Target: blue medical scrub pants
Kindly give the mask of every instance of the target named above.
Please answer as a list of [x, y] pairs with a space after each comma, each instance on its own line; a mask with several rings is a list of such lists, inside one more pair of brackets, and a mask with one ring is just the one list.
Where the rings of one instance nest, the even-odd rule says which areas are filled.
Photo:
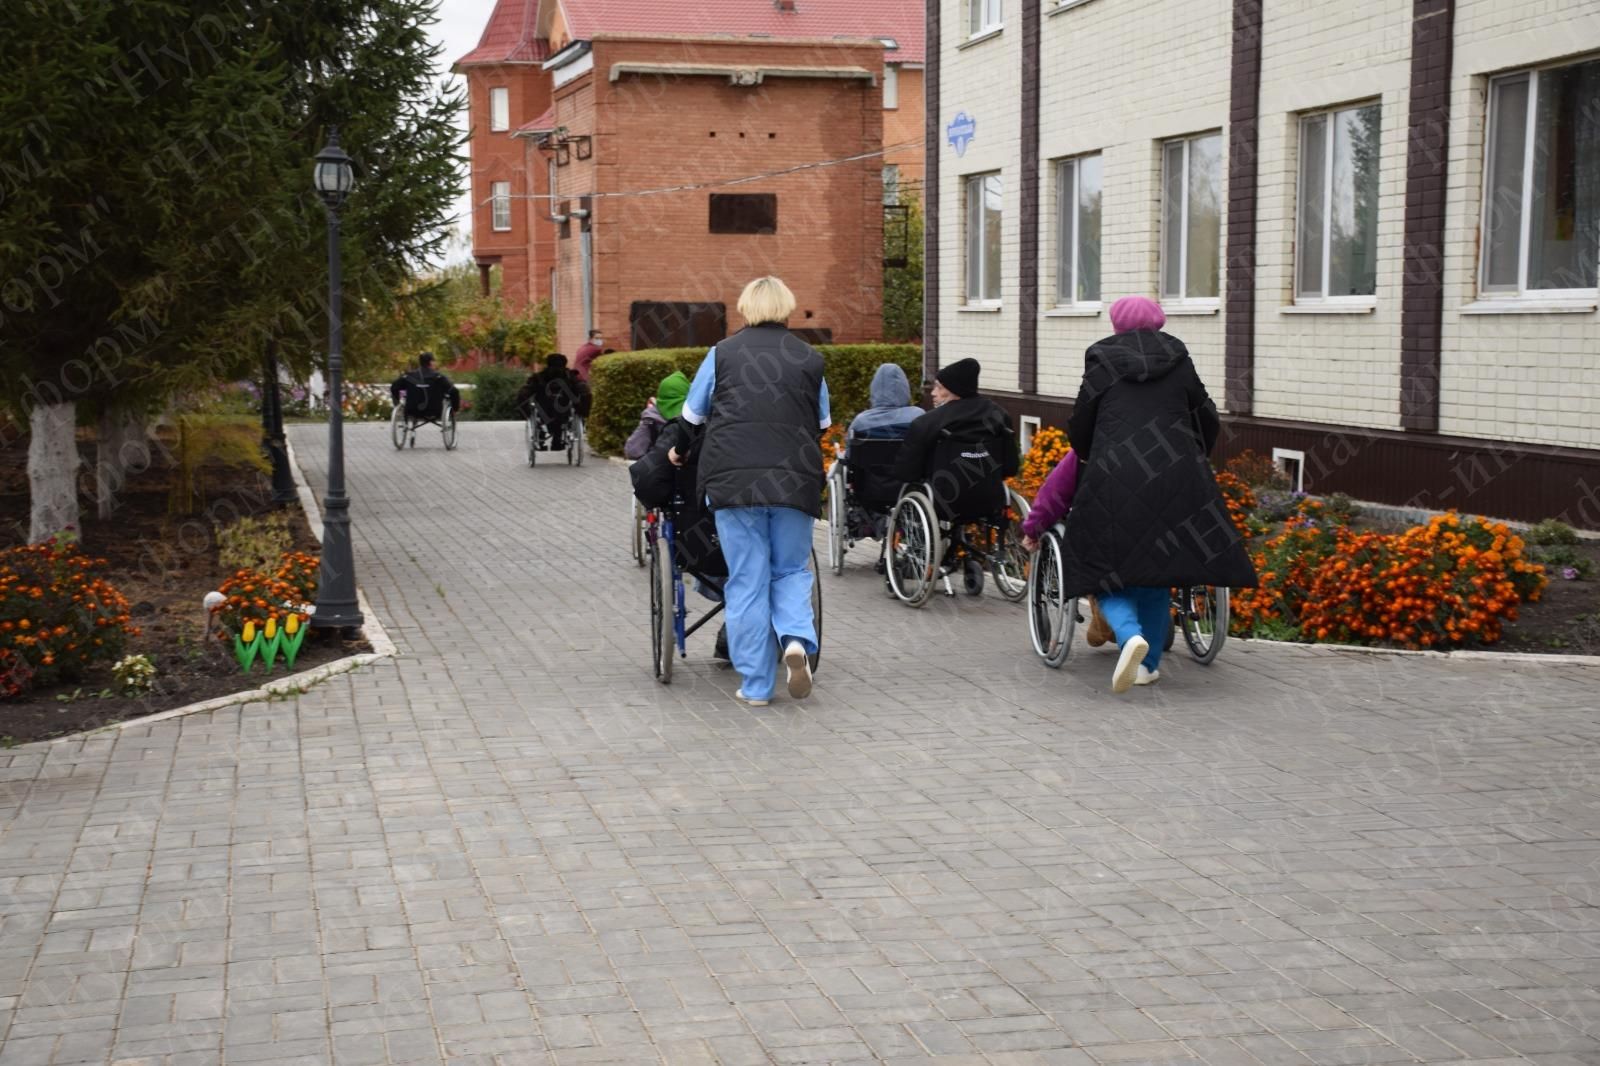
[[808, 567], [812, 545], [813, 516], [799, 510], [783, 507], [720, 508], [714, 515], [721, 548], [730, 573], [724, 587], [729, 652], [734, 667], [741, 676], [743, 694], [750, 699], [770, 699], [776, 684], [780, 644], [796, 638], [813, 654], [817, 651], [816, 629], [811, 606], [812, 574]]
[[1149, 645], [1149, 650], [1141, 662], [1151, 671], [1157, 670], [1161, 658], [1171, 611], [1171, 591], [1165, 588], [1129, 587], [1113, 593], [1102, 594], [1098, 598], [1101, 613], [1114, 632], [1120, 647], [1135, 635], [1143, 635]]

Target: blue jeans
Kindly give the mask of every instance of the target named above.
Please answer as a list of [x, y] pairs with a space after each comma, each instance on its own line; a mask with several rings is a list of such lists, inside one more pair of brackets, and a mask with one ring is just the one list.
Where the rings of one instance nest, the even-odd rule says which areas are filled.
[[715, 512], [716, 528], [729, 573], [724, 589], [729, 651], [733, 665], [740, 675], [745, 696], [754, 699], [770, 699], [776, 684], [780, 640], [799, 639], [810, 653], [817, 651], [815, 622], [811, 609], [812, 575], [808, 568], [812, 544], [813, 517], [802, 511], [783, 507], [726, 508]]
[[1169, 623], [1171, 608], [1170, 590], [1165, 588], [1131, 587], [1112, 593], [1102, 594], [1098, 598], [1101, 613], [1114, 632], [1119, 646], [1124, 645], [1134, 636], [1142, 635], [1149, 643], [1149, 650], [1141, 662], [1152, 672], [1158, 668]]

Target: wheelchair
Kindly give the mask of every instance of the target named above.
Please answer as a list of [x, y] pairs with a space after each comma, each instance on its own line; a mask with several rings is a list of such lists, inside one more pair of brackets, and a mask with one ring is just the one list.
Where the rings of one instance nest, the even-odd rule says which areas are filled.
[[416, 429], [426, 425], [436, 425], [441, 429], [445, 449], [452, 450], [456, 447], [457, 425], [454, 409], [447, 399], [443, 389], [424, 384], [411, 383], [401, 391], [400, 401], [394, 404], [391, 419], [391, 439], [396, 450], [402, 450], [408, 445], [414, 449]]
[[630, 497], [631, 506], [630, 525], [630, 535], [632, 556], [641, 569], [648, 563], [645, 552], [645, 538], [649, 511], [636, 497]]
[[829, 563], [834, 575], [842, 575], [846, 554], [859, 540], [877, 539], [884, 542], [888, 519], [898, 500], [901, 486], [892, 474], [902, 441], [898, 439], [865, 439], [856, 440], [830, 466], [827, 474]]
[[1025, 499], [1006, 485], [992, 451], [1000, 441], [964, 441], [946, 437], [935, 446], [932, 473], [927, 481], [905, 486], [891, 510], [886, 535], [885, 579], [891, 594], [911, 607], [922, 607], [940, 584], [950, 596], [954, 595], [949, 576], [959, 573], [965, 593], [975, 597], [983, 592], [986, 571], [1003, 597], [1013, 603], [1023, 599], [1028, 588], [1029, 555], [1022, 546], [1021, 526], [1031, 508]]
[[[645, 510], [643, 555], [649, 572], [651, 623], [650, 629], [652, 669], [657, 682], [671, 683], [674, 656], [687, 658], [686, 640], [723, 612], [722, 592], [727, 579], [727, 568], [709, 511], [687, 508], [681, 489], [669, 507]], [[823, 633], [823, 607], [816, 552], [812, 550], [809, 568], [812, 574], [811, 604], [819, 652], [808, 656], [813, 674], [818, 670]], [[716, 603], [697, 619], [689, 623], [687, 577], [716, 593]]]
[[[554, 428], [548, 414], [536, 403], [531, 403], [525, 426], [525, 444], [528, 467], [535, 467], [540, 452], [550, 452]], [[586, 447], [584, 419], [575, 412], [566, 421], [564, 448], [568, 465], [581, 466], [585, 457]]]
[[[1039, 548], [1028, 575], [1027, 594], [1030, 635], [1036, 654], [1051, 668], [1060, 668], [1070, 657], [1076, 625], [1085, 620], [1080, 600], [1064, 598], [1064, 524], [1058, 523], [1041, 536]], [[1226, 640], [1229, 623], [1229, 591], [1226, 587], [1195, 586], [1172, 589], [1169, 621], [1163, 648], [1171, 651], [1180, 628], [1191, 656], [1203, 666], [1213, 663]]]

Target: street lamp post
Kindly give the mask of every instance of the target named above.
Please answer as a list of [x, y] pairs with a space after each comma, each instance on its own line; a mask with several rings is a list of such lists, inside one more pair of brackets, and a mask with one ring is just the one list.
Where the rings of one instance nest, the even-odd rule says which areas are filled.
[[314, 184], [326, 208], [328, 231], [329, 283], [329, 345], [327, 358], [329, 397], [329, 454], [328, 481], [323, 510], [323, 545], [316, 607], [310, 622], [316, 628], [346, 630], [361, 626], [363, 619], [357, 600], [349, 517], [349, 501], [345, 492], [342, 411], [342, 286], [340, 256], [340, 209], [354, 182], [350, 159], [339, 147], [337, 128], [331, 129], [328, 143], [315, 157]]

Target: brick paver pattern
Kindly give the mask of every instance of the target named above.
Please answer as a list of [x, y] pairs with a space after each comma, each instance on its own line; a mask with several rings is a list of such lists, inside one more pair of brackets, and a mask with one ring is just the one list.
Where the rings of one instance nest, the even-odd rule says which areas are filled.
[[[941, 598], [916, 613], [886, 599], [869, 544], [856, 550], [843, 577], [826, 576], [824, 658], [812, 699], [752, 710], [732, 699], [737, 677], [710, 661], [711, 632], [698, 634], [668, 687], [648, 672], [648, 587], [628, 554], [628, 479], [616, 463], [523, 465], [519, 425], [465, 423], [453, 454], [430, 432], [398, 454], [380, 425], [348, 427], [358, 576], [401, 654], [290, 698], [0, 753], [0, 1066], [67, 1064], [781, 1063], [1322, 1064], [1433, 1062], [1575, 1066], [1600, 1062], [1599, 672], [1581, 667], [1332, 654], [1235, 642], [1210, 669], [1174, 654], [1156, 687], [1109, 695], [1110, 659], [1083, 646], [1059, 673], [1033, 658], [1021, 609], [994, 596]], [[313, 484], [322, 484], [326, 433], [300, 426], [292, 437]]]

